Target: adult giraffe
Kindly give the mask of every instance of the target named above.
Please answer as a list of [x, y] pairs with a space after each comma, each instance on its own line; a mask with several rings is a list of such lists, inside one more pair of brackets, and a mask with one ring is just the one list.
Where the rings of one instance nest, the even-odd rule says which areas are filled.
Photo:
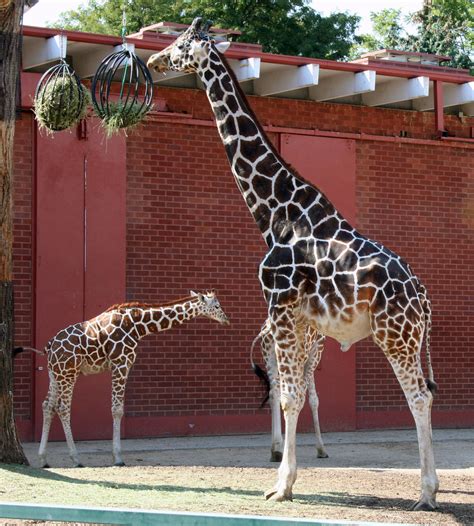
[[[195, 72], [203, 83], [238, 187], [268, 246], [268, 252], [260, 264], [259, 277], [268, 306], [281, 384], [281, 403], [286, 424], [284, 450], [276, 484], [265, 496], [275, 500], [290, 500], [296, 475], [295, 435], [298, 416], [305, 398], [305, 379], [304, 335], [309, 324], [324, 336], [330, 336], [339, 341], [343, 350], [347, 350], [350, 345], [370, 335], [386, 355], [401, 385], [416, 423], [421, 463], [421, 498], [414, 506], [415, 510], [435, 510], [438, 485], [432, 446], [431, 416], [432, 392], [435, 388], [429, 354], [429, 332], [431, 324], [431, 306], [424, 287], [405, 262], [398, 256], [378, 243], [365, 238], [352, 227], [317, 188], [307, 182], [281, 158], [263, 131], [223, 54], [229, 46], [228, 42], [216, 43], [208, 35], [209, 24], [203, 24], [202, 18], [196, 18], [188, 29], [166, 48], [149, 58], [148, 67], [160, 72], [168, 70]], [[426, 328], [428, 380], [424, 379], [421, 364], [421, 345]]]

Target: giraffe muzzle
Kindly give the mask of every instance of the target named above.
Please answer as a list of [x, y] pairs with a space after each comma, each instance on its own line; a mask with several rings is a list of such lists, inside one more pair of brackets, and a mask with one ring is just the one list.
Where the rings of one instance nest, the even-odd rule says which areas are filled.
[[149, 58], [147, 62], [147, 67], [150, 69], [155, 71], [159, 73], [169, 70], [169, 62], [166, 56], [161, 55], [161, 53], [156, 53]]

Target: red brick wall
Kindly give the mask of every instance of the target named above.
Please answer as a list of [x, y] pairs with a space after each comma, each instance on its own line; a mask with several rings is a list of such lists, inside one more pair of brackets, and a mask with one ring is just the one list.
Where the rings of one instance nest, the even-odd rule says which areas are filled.
[[[15, 317], [15, 345], [31, 345], [33, 314], [33, 286], [32, 265], [33, 257], [32, 234], [32, 220], [33, 148], [33, 137], [32, 114], [23, 112], [21, 120], [16, 121], [14, 157], [13, 195], [14, 237], [13, 250]], [[32, 375], [32, 357], [30, 353], [25, 353], [17, 356], [14, 363], [14, 405], [16, 417], [20, 420], [27, 420], [31, 418], [33, 380]]]
[[149, 301], [165, 301], [187, 295], [191, 289], [203, 290], [215, 288], [224, 309], [231, 319], [231, 325], [225, 328], [209, 320], [194, 320], [183, 326], [145, 339], [140, 343], [138, 360], [132, 372], [127, 392], [126, 416], [149, 416], [248, 413], [257, 410], [262, 392], [249, 367], [249, 347], [266, 315], [265, 305], [257, 279], [257, 266], [264, 253], [264, 244], [232, 178], [221, 142], [214, 128], [168, 124], [151, 121], [139, 134], [130, 136], [127, 145], [128, 180], [127, 197], [127, 298]]
[[[212, 127], [153, 122], [138, 136], [129, 138], [128, 296], [131, 300], [156, 291], [162, 299], [175, 296], [192, 286], [215, 286], [222, 292], [224, 304], [237, 324], [232, 329], [231, 346], [227, 344], [228, 335], [216, 337], [234, 359], [233, 366], [248, 394], [246, 409], [254, 408], [255, 382], [242, 365], [250, 342], [265, 314], [256, 277], [256, 268], [264, 249], [258, 232], [231, 177], [220, 140]], [[358, 226], [363, 233], [385, 244], [405, 258], [428, 287], [433, 303], [432, 353], [436, 379], [441, 384], [436, 409], [474, 410], [474, 367], [465, 367], [472, 359], [474, 281], [470, 279], [474, 250], [471, 242], [474, 223], [474, 159], [473, 150], [402, 142], [357, 141], [357, 204]], [[241, 412], [243, 401], [227, 397], [230, 386], [227, 381], [216, 383], [209, 374], [221, 363], [208, 343], [197, 343], [189, 360], [185, 350], [189, 328], [185, 340], [178, 331], [157, 337], [157, 342], [166, 342], [172, 361], [188, 371], [197, 357], [199, 379], [195, 391], [199, 401], [184, 391], [174, 370], [151, 350], [156, 343], [147, 342], [132, 379], [127, 409], [135, 415], [214, 410], [217, 406], [209, 397], [209, 390], [225, 401], [219, 408]], [[431, 139], [435, 130], [433, 114], [287, 100], [250, 97], [251, 103], [263, 123], [287, 127], [398, 136], [403, 129], [414, 139]], [[370, 340], [357, 345], [357, 411], [407, 410], [407, 406], [397, 381], [381, 351]], [[195, 119], [213, 119], [208, 103], [202, 91], [159, 89], [171, 112], [191, 114]], [[469, 136], [469, 125], [452, 116], [446, 116], [447, 127], [459, 136]], [[248, 303], [249, 314], [243, 317], [234, 307], [232, 292], [245, 296], [242, 313]], [[240, 224], [241, 236], [234, 235], [235, 224]], [[453, 246], [460, 246], [459, 256], [453, 256]], [[141, 406], [145, 399], [155, 411]], [[446, 276], [448, 266], [456, 270]], [[251, 301], [259, 314], [254, 316]]]
[[[357, 191], [358, 221], [360, 230], [370, 237], [376, 239], [395, 251], [408, 261], [427, 287], [433, 304], [433, 324], [431, 352], [435, 378], [439, 385], [439, 392], [434, 407], [439, 410], [465, 410], [474, 408], [474, 280], [472, 275], [474, 268], [474, 150], [417, 145], [359, 141], [358, 146]], [[381, 351], [369, 339], [357, 345], [357, 408], [365, 411], [405, 409], [406, 403], [393, 373]]]
[[[196, 320], [166, 333], [149, 337], [140, 343], [138, 360], [132, 372], [126, 395], [126, 416], [133, 417], [250, 414], [257, 412], [262, 390], [249, 369], [249, 346], [267, 312], [257, 280], [257, 266], [266, 249], [231, 175], [220, 139], [213, 126], [166, 122], [152, 116], [147, 125], [129, 136], [127, 143], [127, 298], [160, 302], [182, 296], [192, 289], [215, 288], [233, 324], [224, 328], [208, 320]], [[474, 411], [473, 344], [473, 283], [472, 276], [474, 213], [473, 149], [402, 142], [363, 141], [357, 143], [357, 195], [358, 225], [363, 233], [384, 243], [407, 259], [427, 286], [433, 301], [434, 315], [432, 353], [436, 379], [441, 386], [436, 408]], [[253, 97], [249, 98], [262, 124], [295, 128], [399, 136], [402, 130], [415, 139], [431, 139], [435, 129], [433, 114], [291, 100]], [[32, 298], [31, 191], [33, 149], [30, 116], [18, 122], [16, 141], [15, 220], [16, 343], [30, 343]], [[357, 409], [362, 412], [407, 409], [402, 393], [382, 353], [368, 341], [357, 345]], [[157, 95], [165, 100], [170, 112], [184, 113], [198, 120], [214, 120], [205, 95], [201, 91], [158, 88]], [[31, 401], [31, 358], [27, 355], [16, 359], [15, 405], [19, 418], [29, 418]], [[459, 137], [468, 137], [474, 120], [463, 123], [455, 116], [446, 116], [446, 128]], [[271, 137], [278, 144], [278, 134]]]

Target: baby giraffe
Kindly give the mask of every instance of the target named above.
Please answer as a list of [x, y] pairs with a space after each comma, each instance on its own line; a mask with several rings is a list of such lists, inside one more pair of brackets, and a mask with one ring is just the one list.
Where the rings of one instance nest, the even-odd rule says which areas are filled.
[[120, 425], [124, 410], [124, 396], [127, 379], [136, 358], [136, 348], [140, 339], [149, 334], [170, 329], [174, 326], [199, 316], [204, 316], [224, 324], [229, 324], [229, 320], [222, 309], [214, 292], [198, 293], [191, 291], [191, 295], [167, 304], [157, 305], [134, 302], [114, 305], [101, 314], [90, 320], [72, 325], [62, 330], [47, 343], [45, 350], [48, 359], [49, 385], [48, 393], [43, 404], [43, 426], [39, 454], [41, 467], [49, 467], [46, 460], [46, 450], [51, 422], [55, 411], [60, 416], [67, 442], [70, 456], [76, 467], [81, 467], [71, 431], [70, 419], [71, 403], [74, 386], [79, 375], [95, 374], [111, 369], [112, 379], [113, 453], [114, 465], [123, 467], [124, 463], [121, 457]]

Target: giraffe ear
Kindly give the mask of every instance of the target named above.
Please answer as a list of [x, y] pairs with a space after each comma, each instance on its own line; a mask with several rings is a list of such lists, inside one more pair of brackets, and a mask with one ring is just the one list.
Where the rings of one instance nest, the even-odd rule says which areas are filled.
[[190, 292], [190, 296], [194, 297], [198, 296], [198, 293], [192, 290]]
[[217, 50], [221, 53], [225, 53], [230, 46], [231, 43], [228, 41], [224, 41], [226, 42], [219, 42], [215, 44]]

